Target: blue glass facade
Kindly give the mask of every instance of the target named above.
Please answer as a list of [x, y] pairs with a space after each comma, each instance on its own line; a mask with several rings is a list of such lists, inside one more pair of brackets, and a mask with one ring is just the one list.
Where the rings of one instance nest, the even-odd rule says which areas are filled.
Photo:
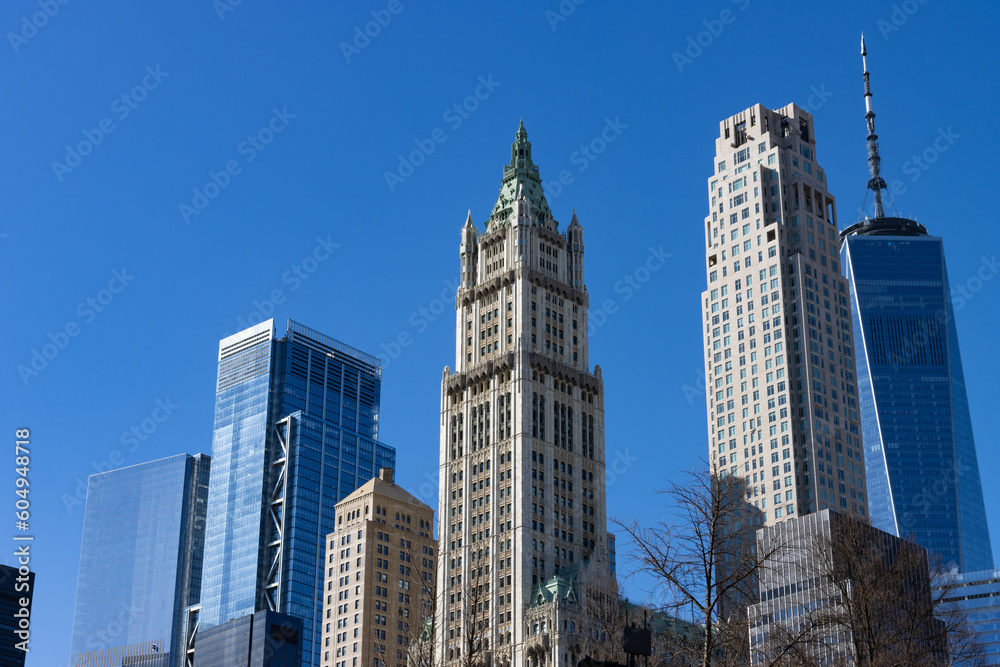
[[296, 617], [269, 611], [261, 611], [197, 633], [194, 667], [297, 667], [301, 662], [301, 641], [302, 621]]
[[71, 649], [75, 667], [99, 667], [122, 664], [122, 659], [156, 655], [165, 667], [181, 665], [182, 623], [183, 608], [199, 600], [210, 460], [208, 456], [184, 454], [90, 476], [88, 486]]
[[984, 571], [963, 573], [956, 576], [951, 580], [950, 587], [944, 598], [961, 608], [966, 613], [969, 626], [976, 634], [984, 650], [984, 665], [1000, 665], [1000, 570], [993, 569]]
[[395, 450], [377, 442], [381, 371], [378, 359], [289, 320], [283, 339], [275, 339], [272, 321], [267, 321], [221, 341], [213, 445], [213, 470], [209, 496], [210, 513], [205, 542], [205, 565], [200, 620], [203, 629], [261, 610], [272, 609], [303, 619], [302, 665], [318, 665], [323, 586], [324, 535], [334, 530], [334, 505], [379, 472], [379, 468], [395, 466]]
[[858, 386], [871, 515], [874, 526], [902, 537], [910, 537], [943, 563], [965, 571], [993, 568], [993, 559], [942, 242], [926, 234], [923, 227], [909, 221], [889, 218], [858, 224], [844, 232], [841, 253], [850, 288], [856, 347], [864, 353], [858, 355]]

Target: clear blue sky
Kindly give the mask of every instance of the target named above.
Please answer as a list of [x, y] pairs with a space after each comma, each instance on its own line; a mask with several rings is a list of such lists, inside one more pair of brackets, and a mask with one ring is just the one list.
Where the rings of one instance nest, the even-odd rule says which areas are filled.
[[[519, 119], [523, 118], [544, 180], [551, 185], [563, 169], [574, 179], [548, 202], [564, 226], [576, 207], [587, 242], [587, 282], [593, 308], [610, 298], [617, 309], [593, 335], [590, 359], [605, 372], [609, 464], [628, 454], [608, 488], [609, 515], [654, 520], [664, 512], [654, 491], [706, 452], [704, 395], [684, 395], [702, 375], [699, 296], [704, 284], [702, 225], [718, 121], [757, 102], [773, 108], [792, 102], [813, 107], [818, 155], [838, 203], [841, 226], [854, 221], [867, 181], [859, 35], [866, 32], [886, 179], [905, 186], [895, 203], [944, 238], [952, 284], [966, 284], [1000, 249], [1000, 232], [986, 164], [1000, 152], [996, 128], [999, 6], [991, 2], [762, 2], [645, 3], [563, 2], [510, 2], [479, 6], [411, 1], [281, 3], [247, 0], [220, 15], [212, 0], [175, 3], [69, 2], [35, 31], [23, 24], [41, 10], [37, 0], [10, 0], [0, 10], [4, 165], [0, 249], [4, 321], [2, 419], [12, 453], [15, 427], [31, 427], [32, 566], [38, 573], [30, 666], [65, 665], [68, 656], [83, 508], [68, 502], [95, 466], [133, 464], [181, 452], [210, 452], [218, 339], [235, 332], [276, 289], [281, 291], [277, 312], [375, 354], [405, 333], [412, 342], [383, 369], [381, 438], [398, 449], [399, 482], [415, 491], [436, 474], [441, 370], [454, 363], [453, 282], [458, 273], [459, 230], [469, 207], [480, 227], [492, 208]], [[990, 428], [1000, 364], [996, 349], [1000, 279], [993, 278], [966, 300], [957, 317], [995, 552], [1000, 553], [1000, 487], [992, 482], [1000, 461], [996, 431]], [[23, 379], [17, 369], [68, 325], [75, 334], [38, 375]], [[614, 286], [646, 261], [651, 247], [673, 256], [628, 298]], [[177, 405], [145, 440], [122, 444], [122, 434], [152, 416], [159, 400]], [[435, 135], [434, 151], [400, 182], [385, 179], [404, 156]], [[577, 150], [601, 134], [608, 120], [619, 125], [614, 141], [591, 160]], [[909, 162], [951, 129], [952, 140], [925, 170]], [[388, 24], [347, 50], [374, 12]], [[8, 461], [8, 534], [14, 535], [13, 453]], [[325, 261], [307, 262], [319, 240], [336, 245]], [[69, 157], [65, 146], [98, 139], [89, 154]], [[199, 201], [211, 171], [225, 185]], [[471, 113], [452, 110], [479, 90]], [[204, 208], [184, 216], [179, 205]]]

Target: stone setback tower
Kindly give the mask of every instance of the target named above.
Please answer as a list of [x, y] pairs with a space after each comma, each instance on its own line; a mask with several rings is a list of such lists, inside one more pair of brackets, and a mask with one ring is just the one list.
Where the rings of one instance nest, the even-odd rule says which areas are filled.
[[757, 105], [722, 121], [716, 143], [715, 170], [709, 181], [710, 214], [704, 220], [708, 288], [702, 295], [710, 459], [721, 475], [740, 475], [748, 482], [748, 500], [760, 511], [767, 526], [826, 508], [864, 518], [868, 513], [848, 287], [839, 266], [836, 206], [817, 158], [813, 116], [794, 104], [774, 111]]
[[577, 664], [584, 627], [581, 616], [586, 587], [610, 576], [605, 503], [604, 400], [600, 366], [590, 369], [588, 358], [588, 297], [584, 282], [584, 243], [576, 215], [562, 234], [548, 206], [523, 124], [518, 129], [496, 204], [480, 235], [470, 213], [461, 232], [460, 254], [461, 276], [456, 296], [456, 369], [444, 368], [441, 399], [438, 644], [445, 664], [535, 665]]

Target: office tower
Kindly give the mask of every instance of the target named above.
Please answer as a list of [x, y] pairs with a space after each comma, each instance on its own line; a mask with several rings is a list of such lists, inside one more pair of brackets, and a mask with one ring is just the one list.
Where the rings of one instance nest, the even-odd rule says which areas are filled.
[[201, 631], [197, 634], [194, 667], [298, 667], [302, 662], [302, 649], [300, 639], [302, 631], [302, 619], [268, 610], [253, 613]]
[[302, 665], [318, 666], [325, 535], [335, 529], [334, 505], [384, 467], [393, 467], [395, 451], [377, 441], [381, 371], [379, 359], [289, 320], [283, 338], [277, 338], [271, 319], [220, 341], [211, 476], [202, 592], [197, 621], [188, 620], [189, 632], [221, 624], [256, 611], [269, 610], [302, 618]]
[[589, 582], [610, 576], [606, 523], [603, 388], [600, 366], [590, 368], [588, 357], [588, 296], [584, 283], [583, 230], [575, 214], [563, 233], [548, 206], [523, 123], [517, 132], [494, 207], [480, 234], [470, 212], [460, 235], [460, 284], [456, 297], [456, 368], [445, 367], [442, 380], [438, 587], [442, 592], [436, 627], [445, 665], [487, 660], [497, 665], [562, 664], [583, 658], [571, 651], [584, 627], [579, 615]]
[[[33, 597], [35, 574], [29, 571], [23, 575], [19, 568], [0, 564], [0, 664], [12, 667], [24, 667], [27, 652], [25, 648], [30, 650], [30, 624], [31, 602]], [[22, 628], [22, 619], [27, 619], [29, 629]]]
[[944, 599], [960, 608], [965, 614], [970, 629], [975, 632], [983, 650], [983, 665], [1000, 666], [1000, 569], [990, 569], [984, 571], [947, 574], [948, 590], [943, 593]]
[[926, 551], [919, 546], [868, 525], [865, 521], [826, 509], [757, 530], [757, 553], [774, 554], [760, 569], [758, 602], [749, 607], [751, 665], [793, 664], [846, 665], [901, 664], [910, 665], [943, 665], [947, 640], [946, 625], [934, 616], [933, 595]]
[[122, 664], [140, 664], [152, 667], [176, 667], [182, 664], [182, 618], [184, 608], [198, 601], [202, 577], [202, 560], [210, 466], [209, 456], [183, 454], [89, 476], [71, 648], [75, 667], [116, 667]]
[[433, 619], [436, 595], [434, 582], [437, 548], [433, 535], [434, 510], [394, 483], [392, 469], [383, 468], [380, 473], [336, 505], [337, 529], [327, 536], [325, 601], [323, 615], [323, 667], [375, 666], [380, 667], [407, 667], [411, 664], [438, 664], [431, 656], [432, 646], [420, 641], [426, 621]]
[[923, 224], [886, 214], [881, 195], [886, 186], [879, 174], [880, 161], [866, 58], [863, 50], [869, 149], [872, 176], [868, 186], [874, 193], [875, 215], [850, 226], [841, 233], [841, 253], [849, 284], [855, 339], [858, 350], [858, 385], [871, 520], [880, 529], [915, 540], [948, 568], [969, 571], [991, 569], [994, 564], [942, 238], [929, 235]]
[[722, 121], [716, 144], [715, 170], [709, 181], [710, 214], [705, 218], [707, 290], [702, 293], [710, 459], [719, 475], [740, 475], [748, 484], [748, 497], [767, 525], [826, 508], [861, 516], [868, 514], [859, 427], [851, 324], [846, 281], [840, 274], [835, 200], [829, 193], [824, 172], [817, 160], [813, 115], [793, 104], [774, 111], [757, 105]]

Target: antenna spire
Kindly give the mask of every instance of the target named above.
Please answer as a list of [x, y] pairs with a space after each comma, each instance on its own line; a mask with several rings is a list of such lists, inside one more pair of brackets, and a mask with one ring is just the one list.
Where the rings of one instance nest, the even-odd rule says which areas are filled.
[[866, 108], [868, 160], [871, 176], [867, 187], [874, 192], [875, 208], [875, 218], [885, 218], [885, 212], [882, 200], [882, 190], [888, 189], [880, 174], [880, 166], [881, 162], [874, 123], [875, 115], [872, 104], [872, 95], [866, 58], [867, 52], [865, 41], [862, 32], [861, 53], [863, 61], [863, 73], [865, 88], [865, 104]]

